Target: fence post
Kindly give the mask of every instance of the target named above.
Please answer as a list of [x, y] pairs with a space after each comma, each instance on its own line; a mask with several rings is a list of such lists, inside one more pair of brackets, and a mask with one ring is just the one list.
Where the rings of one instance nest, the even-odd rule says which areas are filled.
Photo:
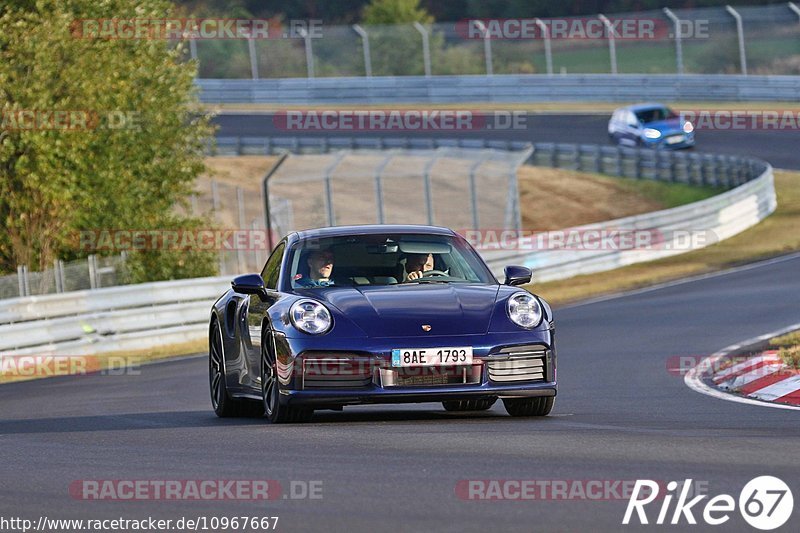
[[196, 42], [194, 38], [190, 36], [189, 38], [189, 42], [190, 54], [191, 59], [197, 61], [198, 59], [197, 46]]
[[376, 169], [374, 178], [375, 182], [375, 190], [376, 198], [377, 216], [379, 224], [384, 224], [385, 222], [382, 187], [382, 174], [389, 162], [393, 159], [394, 155], [392, 154], [386, 156]]
[[540, 29], [542, 33], [544, 43], [545, 55], [547, 74], [552, 76], [553, 72], [552, 54], [551, 45], [550, 34], [549, 29], [545, 23], [539, 18], [535, 18], [535, 22]]
[[793, 2], [788, 2], [788, 6], [798, 17], [799, 20], [800, 18], [800, 7], [799, 7]]
[[484, 52], [486, 69], [486, 75], [490, 76], [493, 75], [493, 68], [492, 57], [491, 40], [490, 35], [486, 26], [481, 20], [473, 20], [473, 22], [478, 29], [483, 35]]
[[96, 258], [94, 254], [92, 254], [87, 257], [89, 280], [91, 289], [98, 289], [97, 280], [97, 269], [95, 260]]
[[747, 68], [743, 24], [742, 19], [739, 13], [729, 5], [726, 5], [727, 12], [733, 16], [736, 22], [738, 41], [741, 71], [743, 75], [747, 75]]
[[431, 184], [431, 171], [438, 159], [438, 155], [433, 155], [425, 165], [423, 177], [426, 209], [427, 215], [427, 225], [433, 225], [433, 208]]
[[255, 40], [249, 35], [247, 39], [251, 71], [251, 78], [258, 81], [259, 77], [257, 59], [255, 44]]
[[215, 217], [219, 209], [219, 197], [218, 184], [215, 178], [212, 178], [211, 181], [212, 209]]
[[328, 219], [328, 226], [335, 226], [335, 215], [333, 202], [332, 181], [332, 175], [336, 168], [348, 153], [344, 151], [340, 151], [337, 155], [333, 163], [326, 168], [324, 177], [326, 200], [326, 207]]
[[55, 286], [56, 293], [60, 293], [64, 292], [63, 282], [59, 274], [60, 268], [59, 270], [60, 262], [57, 258], [53, 262], [53, 271]]
[[421, 34], [422, 37], [423, 53], [424, 70], [426, 78], [431, 76], [431, 60], [429, 40], [429, 35], [427, 29], [423, 25], [418, 22], [414, 22], [413, 24], [416, 30]]
[[306, 29], [301, 27], [302, 28], [298, 28], [298, 33], [304, 40], [305, 51], [307, 67], [307, 78], [314, 78], [315, 76], [313, 53], [311, 38]]
[[18, 284], [18, 288], [19, 296], [22, 297], [26, 296], [26, 267], [23, 265], [18, 265], [17, 268]]
[[283, 152], [275, 163], [266, 174], [262, 180], [262, 190], [263, 210], [267, 243], [267, 256], [272, 251], [273, 247], [272, 225], [271, 220], [269, 197], [269, 180], [277, 171], [283, 163], [289, 157], [289, 152]]
[[470, 203], [472, 212], [472, 222], [474, 231], [479, 229], [479, 222], [478, 203], [476, 177], [477, 169], [484, 163], [485, 159], [482, 158], [470, 166], [469, 173]]
[[[246, 219], [244, 203], [244, 193], [241, 187], [236, 188], [237, 197], [238, 229], [240, 231], [246, 230]], [[241, 247], [241, 241], [238, 241], [236, 248], [237, 260], [240, 272], [246, 272], [246, 261], [244, 251]]]
[[617, 74], [617, 61], [615, 41], [615, 31], [609, 19], [603, 14], [599, 14], [598, 17], [606, 27], [608, 35], [608, 41], [612, 74]]
[[675, 38], [676, 60], [676, 68], [677, 74], [684, 74], [682, 45], [682, 29], [680, 20], [668, 7], [664, 7], [663, 11], [668, 18], [674, 23]]
[[372, 69], [370, 49], [369, 42], [369, 36], [366, 30], [358, 24], [351, 25], [355, 32], [361, 37], [364, 58], [365, 70], [365, 77], [372, 77]]

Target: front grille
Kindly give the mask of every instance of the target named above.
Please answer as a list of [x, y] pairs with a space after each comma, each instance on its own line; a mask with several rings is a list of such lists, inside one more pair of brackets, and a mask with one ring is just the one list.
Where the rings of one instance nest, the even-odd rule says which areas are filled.
[[547, 352], [544, 347], [537, 346], [535, 347], [524, 347], [503, 349], [500, 354], [487, 358], [487, 367], [489, 379], [495, 382], [545, 381]]
[[381, 386], [386, 387], [412, 387], [417, 386], [421, 387], [443, 385], [449, 385], [480, 384], [481, 372], [481, 365], [477, 363], [470, 366], [456, 366], [391, 368], [380, 368]]
[[302, 374], [303, 380], [303, 389], [334, 388], [363, 388], [369, 386], [372, 381], [372, 364], [370, 358], [344, 358], [327, 357], [323, 358], [304, 358]]

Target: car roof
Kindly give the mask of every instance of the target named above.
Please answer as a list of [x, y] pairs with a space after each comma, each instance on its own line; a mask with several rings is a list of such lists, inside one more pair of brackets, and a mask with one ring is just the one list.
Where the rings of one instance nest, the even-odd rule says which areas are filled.
[[621, 108], [626, 109], [634, 112], [639, 111], [657, 108], [669, 108], [665, 105], [660, 103], [642, 103], [638, 104], [634, 104]]
[[424, 234], [454, 236], [455, 232], [450, 229], [442, 227], [423, 225], [404, 225], [382, 224], [377, 224], [373, 225], [359, 225], [339, 226], [319, 228], [300, 231], [294, 234], [297, 239], [309, 239], [327, 237], [336, 237], [352, 235], [393, 234]]

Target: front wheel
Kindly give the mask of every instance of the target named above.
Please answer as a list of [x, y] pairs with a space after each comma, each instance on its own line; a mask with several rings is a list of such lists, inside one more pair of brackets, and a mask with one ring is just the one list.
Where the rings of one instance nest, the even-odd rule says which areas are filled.
[[553, 407], [555, 398], [552, 396], [547, 397], [521, 398], [515, 398], [503, 399], [504, 406], [509, 415], [516, 417], [541, 416], [547, 416], [551, 411]]
[[474, 411], [482, 411], [490, 409], [498, 399], [496, 398], [483, 398], [481, 399], [457, 400], [443, 401], [442, 403], [445, 410], [451, 412]]
[[263, 415], [263, 411], [259, 402], [245, 399], [237, 399], [230, 396], [227, 390], [225, 375], [224, 354], [219, 323], [215, 319], [210, 323], [209, 338], [209, 381], [212, 405], [216, 415], [221, 418], [234, 417], [259, 417]]
[[271, 423], [307, 422], [313, 417], [313, 409], [305, 407], [290, 406], [281, 404], [280, 399], [280, 388], [277, 376], [277, 366], [276, 359], [269, 346], [270, 335], [266, 332], [262, 341], [262, 354], [261, 375], [263, 406], [267, 417]]

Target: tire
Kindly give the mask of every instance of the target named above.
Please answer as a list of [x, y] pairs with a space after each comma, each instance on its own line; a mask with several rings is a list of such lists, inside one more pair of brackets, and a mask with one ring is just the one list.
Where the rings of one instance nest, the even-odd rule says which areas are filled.
[[284, 405], [279, 401], [279, 384], [277, 380], [276, 360], [269, 346], [269, 336], [266, 331], [262, 337], [261, 350], [261, 374], [263, 409], [269, 421], [274, 424], [287, 423], [302, 423], [310, 421], [314, 412], [313, 408]]
[[227, 390], [224, 366], [224, 355], [220, 328], [217, 320], [211, 320], [209, 332], [209, 382], [212, 407], [216, 415], [221, 418], [236, 417], [261, 417], [264, 413], [261, 403], [252, 400], [231, 398]]
[[549, 397], [517, 398], [503, 399], [504, 406], [509, 415], [516, 417], [547, 416], [551, 411], [554, 405], [555, 396], [549, 396]]
[[482, 411], [490, 409], [498, 399], [496, 398], [483, 398], [481, 399], [458, 400], [444, 401], [442, 402], [444, 409], [451, 412], [476, 411]]

